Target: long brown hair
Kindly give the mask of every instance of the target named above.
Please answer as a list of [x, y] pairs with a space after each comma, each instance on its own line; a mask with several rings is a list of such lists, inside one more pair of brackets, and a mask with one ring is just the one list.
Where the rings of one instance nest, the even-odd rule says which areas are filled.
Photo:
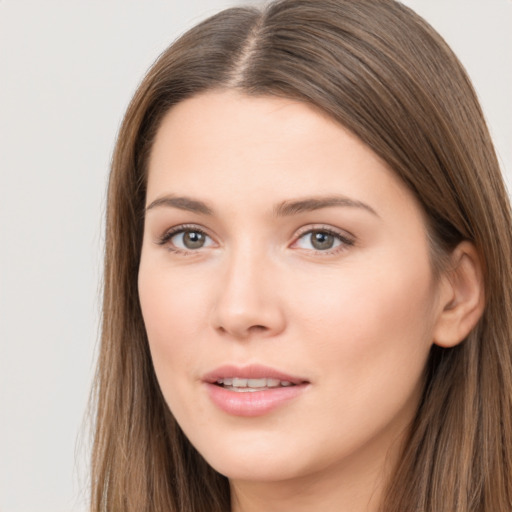
[[383, 512], [498, 512], [512, 510], [512, 248], [510, 207], [489, 133], [475, 94], [463, 67], [438, 34], [423, 19], [393, 0], [281, 0], [262, 9], [236, 8], [223, 11], [190, 30], [161, 55], [137, 90], [124, 119], [113, 158], [108, 195], [102, 338], [94, 397], [97, 414], [92, 465], [92, 511], [155, 512], [226, 512], [230, 507], [228, 480], [211, 469], [184, 436], [165, 404], [153, 370], [138, 299], [137, 278], [142, 239], [147, 159], [162, 117], [174, 104], [211, 89], [236, 89], [248, 95], [272, 95], [295, 99], [315, 105], [350, 130], [390, 165], [421, 202], [428, 221], [434, 267], [463, 239], [474, 243], [484, 265], [486, 305], [483, 317], [467, 339], [452, 349], [433, 346], [428, 364], [424, 393], [399, 462], [384, 497]]

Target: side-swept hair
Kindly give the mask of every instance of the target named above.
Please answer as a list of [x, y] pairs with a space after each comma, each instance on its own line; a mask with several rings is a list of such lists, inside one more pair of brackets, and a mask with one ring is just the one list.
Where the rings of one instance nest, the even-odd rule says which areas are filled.
[[102, 336], [94, 399], [97, 410], [92, 467], [92, 512], [226, 512], [230, 507], [228, 480], [214, 471], [188, 442], [165, 404], [154, 373], [138, 299], [137, 276], [141, 249], [148, 154], [163, 116], [175, 104], [207, 90], [235, 89], [249, 95], [268, 95], [296, 99], [316, 106], [358, 136], [394, 170], [419, 200], [427, 218], [434, 269], [441, 270], [444, 256], [462, 240], [469, 240], [476, 246], [484, 266], [486, 306], [479, 324], [462, 343], [453, 348], [433, 347], [428, 361], [423, 396], [400, 459], [385, 494], [383, 512], [503, 512], [512, 510], [512, 227], [509, 203], [490, 136], [475, 94], [464, 69], [439, 35], [421, 18], [394, 0], [281, 0], [260, 10], [252, 8], [228, 9], [192, 28], [160, 56], [137, 90], [123, 121], [113, 159], [108, 193]]

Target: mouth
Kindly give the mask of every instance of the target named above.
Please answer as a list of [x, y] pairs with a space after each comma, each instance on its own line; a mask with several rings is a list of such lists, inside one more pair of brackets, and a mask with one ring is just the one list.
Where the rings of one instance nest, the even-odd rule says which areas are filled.
[[228, 365], [220, 367], [205, 375], [202, 380], [205, 385], [207, 393], [213, 403], [224, 412], [232, 416], [251, 417], [264, 415], [280, 408], [290, 402], [298, 399], [309, 387], [310, 382], [303, 378], [287, 374], [269, 367], [259, 365], [241, 366]]
[[296, 386], [309, 383], [306, 379], [283, 372], [273, 368], [256, 364], [246, 366], [224, 365], [204, 375], [202, 380], [206, 383], [222, 387], [229, 390], [239, 392], [251, 392]]
[[294, 386], [297, 385], [288, 380], [282, 380], [275, 378], [252, 378], [231, 377], [227, 378], [218, 378], [214, 384], [230, 391], [245, 393], [246, 392], [254, 392]]

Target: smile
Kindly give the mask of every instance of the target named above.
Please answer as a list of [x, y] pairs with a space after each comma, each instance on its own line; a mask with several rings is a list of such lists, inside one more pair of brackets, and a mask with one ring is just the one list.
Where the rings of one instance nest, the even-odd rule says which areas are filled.
[[252, 392], [261, 391], [284, 387], [295, 386], [292, 382], [285, 380], [281, 380], [274, 378], [264, 378], [252, 379], [236, 377], [231, 378], [217, 379], [216, 384], [228, 390], [238, 392]]
[[212, 403], [223, 412], [232, 416], [247, 417], [261, 416], [279, 409], [287, 404], [296, 400], [309, 388], [311, 383], [304, 378], [291, 375], [267, 366], [257, 365], [241, 366], [228, 365], [217, 368], [203, 376], [203, 384]]

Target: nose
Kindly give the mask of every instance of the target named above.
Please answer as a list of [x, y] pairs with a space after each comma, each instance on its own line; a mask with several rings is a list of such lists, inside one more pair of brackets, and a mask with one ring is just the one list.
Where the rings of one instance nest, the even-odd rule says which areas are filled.
[[227, 335], [237, 339], [246, 339], [252, 337], [270, 337], [281, 333], [285, 328], [286, 322], [283, 308], [284, 304], [279, 296], [279, 287], [278, 270], [267, 258], [248, 249], [234, 254], [224, 262], [224, 270], [218, 278], [218, 291], [213, 309], [212, 320], [214, 328], [223, 335]]

